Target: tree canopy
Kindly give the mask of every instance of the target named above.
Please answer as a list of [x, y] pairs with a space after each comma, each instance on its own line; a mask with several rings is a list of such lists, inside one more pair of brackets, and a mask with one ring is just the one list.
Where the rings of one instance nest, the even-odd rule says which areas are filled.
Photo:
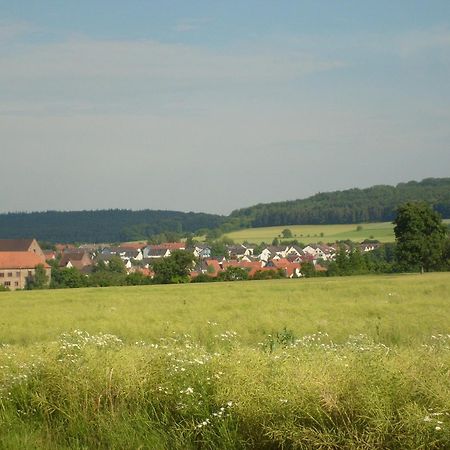
[[195, 259], [191, 253], [189, 252], [178, 250], [174, 250], [170, 256], [162, 258], [154, 263], [152, 267], [154, 272], [154, 282], [163, 284], [180, 283], [189, 282], [189, 273], [193, 266]]
[[396, 250], [398, 263], [405, 270], [415, 270], [419, 269], [423, 271], [440, 270], [444, 264], [444, 253], [447, 237], [447, 228], [442, 222], [441, 216], [425, 203], [414, 203], [410, 202], [403, 205], [398, 208], [397, 216], [394, 222], [394, 231], [396, 238], [397, 246]]

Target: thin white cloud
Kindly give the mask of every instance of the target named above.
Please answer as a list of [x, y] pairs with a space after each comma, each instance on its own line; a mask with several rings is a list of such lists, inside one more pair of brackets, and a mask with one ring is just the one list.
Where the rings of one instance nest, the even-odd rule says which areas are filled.
[[268, 50], [263, 48], [242, 49], [238, 51], [219, 51], [203, 47], [183, 44], [171, 44], [154, 41], [104, 41], [84, 39], [73, 39], [65, 42], [41, 44], [16, 44], [14, 52], [0, 53], [0, 84], [6, 88], [7, 96], [0, 94], [0, 111], [12, 111], [14, 102], [25, 104], [33, 101], [57, 105], [66, 102], [69, 109], [80, 103], [98, 107], [114, 104], [124, 105], [131, 101], [147, 98], [149, 104], [161, 103], [161, 95], [167, 94], [165, 101], [170, 103], [180, 101], [173, 95], [192, 92], [236, 92], [243, 89], [255, 89], [271, 84], [285, 83], [313, 73], [337, 69], [344, 66], [343, 61], [327, 59], [291, 49]]
[[211, 22], [211, 18], [184, 18], [179, 20], [173, 28], [173, 30], [179, 33], [191, 32], [199, 29], [206, 24]]
[[22, 36], [38, 31], [37, 27], [27, 22], [14, 22], [0, 21], [0, 44], [10, 42], [8, 41], [14, 40]]
[[31, 78], [52, 76], [87, 77], [108, 76], [109, 78], [138, 77], [162, 78], [176, 80], [196, 80], [200, 82], [207, 80], [261, 81], [283, 81], [311, 73], [334, 69], [344, 65], [341, 61], [324, 60], [308, 54], [289, 50], [274, 54], [261, 49], [257, 52], [234, 54], [181, 44], [168, 44], [155, 41], [114, 41], [72, 40], [67, 42], [55, 44], [21, 46], [15, 55], [7, 55], [0, 58], [0, 72], [4, 75], [21, 78]]
[[417, 30], [400, 35], [395, 41], [396, 47], [401, 56], [406, 57], [416, 56], [421, 53], [436, 50], [444, 50], [449, 53], [450, 49], [450, 29], [446, 28], [431, 28], [433, 29]]

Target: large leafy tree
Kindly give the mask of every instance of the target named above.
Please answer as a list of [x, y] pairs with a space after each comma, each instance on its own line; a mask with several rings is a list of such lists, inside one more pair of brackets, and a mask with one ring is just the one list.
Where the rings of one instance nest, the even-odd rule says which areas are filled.
[[154, 281], [156, 283], [168, 284], [173, 283], [182, 283], [189, 282], [189, 273], [193, 266], [195, 259], [191, 252], [179, 250], [175, 250], [169, 257], [163, 258], [153, 264], [153, 270], [155, 274]]
[[49, 277], [48, 277], [45, 269], [43, 264], [39, 264], [35, 266], [35, 274], [27, 279], [26, 289], [43, 289], [48, 286], [49, 281]]
[[441, 216], [425, 203], [416, 203], [410, 202], [398, 207], [397, 216], [393, 223], [395, 225], [394, 229], [397, 245], [396, 254], [399, 265], [403, 268], [409, 270], [418, 270], [425, 271], [438, 270], [442, 268], [444, 263], [444, 249], [447, 236], [447, 228], [442, 222]]

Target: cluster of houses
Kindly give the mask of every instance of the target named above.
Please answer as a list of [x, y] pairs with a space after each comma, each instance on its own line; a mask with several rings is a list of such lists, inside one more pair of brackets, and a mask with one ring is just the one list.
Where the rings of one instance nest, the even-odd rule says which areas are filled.
[[[95, 264], [102, 260], [107, 266], [113, 256], [121, 259], [128, 273], [140, 272], [147, 276], [153, 277], [152, 265], [156, 260], [170, 256], [174, 250], [191, 251], [197, 262], [191, 273], [192, 278], [204, 273], [214, 278], [229, 267], [240, 267], [248, 271], [250, 277], [254, 276], [258, 271], [281, 270], [287, 278], [302, 277], [302, 263], [312, 263], [316, 271], [326, 271], [323, 262], [334, 260], [340, 247], [349, 253], [352, 249], [346, 244], [341, 245], [309, 244], [303, 248], [296, 245], [266, 246], [257, 250], [257, 246], [240, 244], [226, 246], [226, 254], [219, 258], [213, 256], [213, 247], [204, 243], [195, 243], [190, 249], [182, 242], [172, 242], [149, 246], [146, 242], [125, 243], [118, 246], [102, 245], [82, 245], [77, 247], [73, 245], [57, 244], [54, 250], [42, 250], [35, 239], [18, 239], [12, 240], [0, 239], [0, 284], [12, 290], [25, 288], [28, 279], [34, 276], [36, 265], [42, 264], [49, 278], [51, 273], [50, 260], [57, 260], [60, 268], [75, 268], [87, 275], [91, 272]], [[360, 244], [361, 253], [374, 250], [378, 244]]]
[[[339, 249], [343, 247], [348, 253], [352, 249], [346, 244], [333, 246], [322, 244], [310, 244], [302, 248], [296, 245], [276, 246], [267, 246], [255, 253], [256, 246], [248, 245], [232, 245], [226, 246], [226, 254], [220, 258], [213, 257], [212, 247], [204, 243], [197, 243], [187, 249], [184, 242], [172, 242], [152, 245], [148, 245], [144, 242], [122, 244], [116, 247], [112, 246], [90, 246], [86, 245], [78, 247], [68, 246], [58, 248], [62, 255], [60, 262], [60, 267], [74, 267], [88, 274], [95, 262], [102, 261], [107, 265], [113, 256], [118, 257], [122, 260], [128, 273], [140, 272], [153, 277], [152, 266], [156, 260], [170, 256], [174, 250], [190, 251], [198, 261], [191, 273], [191, 278], [203, 273], [215, 277], [230, 266], [245, 268], [251, 277], [258, 271], [276, 270], [281, 269], [288, 278], [300, 277], [302, 264], [309, 262], [313, 264], [316, 271], [326, 271], [325, 267], [320, 263], [334, 260]], [[359, 249], [363, 252], [374, 250], [378, 244], [361, 244]], [[48, 255], [56, 258], [56, 255]]]

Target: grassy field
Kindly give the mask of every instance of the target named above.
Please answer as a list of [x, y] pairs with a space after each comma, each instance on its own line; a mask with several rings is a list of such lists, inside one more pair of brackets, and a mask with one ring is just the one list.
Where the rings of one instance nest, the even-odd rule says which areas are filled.
[[0, 448], [70, 448], [146, 448], [150, 449], [239, 448], [283, 449], [292, 448], [380, 448], [417, 449], [450, 448], [450, 274], [437, 274], [246, 282], [169, 286], [125, 287], [0, 293]]
[[262, 242], [271, 243], [275, 237], [280, 237], [283, 229], [289, 228], [295, 236], [293, 237], [301, 242], [309, 243], [317, 241], [330, 242], [349, 239], [353, 241], [360, 241], [371, 238], [376, 239], [382, 242], [391, 242], [395, 241], [392, 222], [385, 222], [381, 223], [375, 223], [359, 224], [363, 229], [357, 230], [358, 224], [315, 225], [291, 225], [275, 227], [250, 228], [228, 233], [227, 236], [237, 242], [241, 243], [247, 241], [254, 243], [258, 243]]
[[[277, 227], [249, 228], [225, 234], [239, 244], [245, 241], [256, 243], [262, 242], [271, 243], [275, 237], [280, 237], [282, 232], [285, 228], [289, 228], [295, 236], [293, 237], [302, 243], [310, 243], [319, 241], [328, 242], [334, 242], [348, 239], [359, 243], [365, 239], [376, 239], [382, 242], [392, 242], [395, 240], [392, 222], [383, 222], [381, 223], [369, 223], [359, 224], [362, 229], [358, 230], [358, 224], [315, 225], [289, 225]], [[443, 221], [450, 225], [450, 220]]]

